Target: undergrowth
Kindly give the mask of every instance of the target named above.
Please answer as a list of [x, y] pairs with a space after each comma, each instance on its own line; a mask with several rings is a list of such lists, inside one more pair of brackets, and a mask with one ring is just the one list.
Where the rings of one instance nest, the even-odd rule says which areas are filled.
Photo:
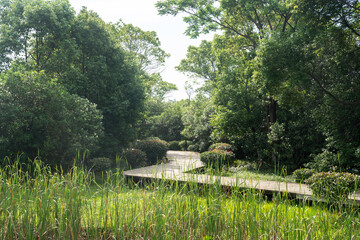
[[100, 185], [93, 174], [85, 170], [74, 167], [67, 173], [60, 171], [53, 172], [35, 160], [32, 175], [25, 171], [19, 162], [0, 170], [0, 239], [345, 239], [357, 239], [360, 235], [360, 218], [358, 208], [350, 204], [343, 210], [330, 209], [320, 203], [310, 207], [304, 202], [297, 202], [275, 195], [272, 202], [266, 201], [260, 192], [237, 189], [226, 191], [218, 184], [202, 186], [189, 182], [180, 184], [176, 182], [163, 181], [159, 180], [141, 184], [137, 184], [125, 179], [121, 172], [103, 174]]

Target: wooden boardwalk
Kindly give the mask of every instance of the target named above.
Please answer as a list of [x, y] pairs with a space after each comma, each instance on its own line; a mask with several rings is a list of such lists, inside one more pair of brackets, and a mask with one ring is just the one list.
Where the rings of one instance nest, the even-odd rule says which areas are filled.
[[[168, 151], [167, 156], [170, 162], [159, 165], [150, 166], [142, 168], [130, 170], [124, 172], [125, 176], [138, 180], [143, 179], [164, 179], [183, 182], [187, 182], [189, 181], [201, 184], [208, 184], [219, 183], [223, 186], [231, 187], [235, 187], [256, 189], [262, 191], [266, 194], [281, 193], [287, 193], [287, 194], [300, 199], [304, 199], [312, 200], [312, 192], [307, 185], [290, 182], [267, 181], [252, 179], [244, 179], [233, 177], [225, 177], [213, 176], [202, 174], [192, 174], [187, 172], [203, 166], [202, 161], [201, 163], [199, 153], [178, 151]], [[360, 204], [360, 194], [353, 194], [349, 198]]]

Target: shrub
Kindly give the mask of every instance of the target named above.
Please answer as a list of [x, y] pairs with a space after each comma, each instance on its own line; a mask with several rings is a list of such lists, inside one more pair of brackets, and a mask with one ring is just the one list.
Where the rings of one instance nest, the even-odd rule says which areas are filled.
[[324, 150], [323, 152], [317, 155], [315, 155], [313, 160], [305, 165], [305, 166], [314, 170], [317, 172], [321, 172], [336, 171], [338, 170], [339, 156], [336, 154], [328, 150]]
[[128, 149], [124, 151], [122, 157], [127, 160], [127, 162], [131, 167], [132, 168], [142, 167], [146, 165], [147, 160], [146, 153], [141, 150], [137, 149]]
[[328, 202], [335, 203], [341, 203], [349, 198], [349, 194], [357, 190], [360, 179], [360, 176], [348, 173], [324, 172], [315, 174], [306, 181], [316, 197], [322, 198]]
[[163, 140], [158, 137], [149, 137], [144, 140], [155, 141], [162, 143], [163, 144], [168, 148], [169, 148], [169, 143], [167, 141]]
[[166, 153], [168, 149], [166, 142], [161, 140], [141, 140], [136, 143], [136, 148], [140, 149], [141, 151], [145, 152], [147, 159], [147, 163], [150, 165], [156, 164], [157, 162], [162, 160], [166, 155]]
[[306, 168], [302, 168], [295, 170], [293, 173], [294, 176], [296, 181], [299, 182], [303, 182], [312, 176], [315, 172], [314, 170]]
[[209, 147], [209, 151], [216, 150], [231, 151], [233, 152], [235, 150], [233, 146], [229, 144], [225, 143], [215, 143], [213, 144]]
[[108, 158], [104, 157], [100, 157], [98, 158], [94, 158], [89, 160], [88, 163], [89, 168], [94, 172], [96, 172], [96, 173], [110, 170], [112, 166], [112, 160]]
[[182, 150], [181, 149], [179, 142], [180, 141], [173, 141], [169, 142], [169, 150], [176, 150], [174, 151], [178, 150]]
[[217, 150], [214, 150], [210, 151], [204, 152], [200, 154], [200, 159], [206, 166], [211, 167], [220, 168], [225, 165], [231, 165], [235, 160], [235, 155], [234, 153], [230, 151]]
[[189, 145], [187, 149], [189, 151], [195, 152], [200, 150], [199, 149], [197, 146], [198, 145], [193, 144], [191, 145]]
[[244, 171], [255, 170], [259, 168], [259, 166], [254, 162], [247, 161], [243, 160], [235, 160], [233, 165], [234, 165], [231, 169], [237, 172], [238, 171]]
[[184, 151], [188, 150], [188, 147], [193, 144], [192, 141], [186, 140], [182, 140], [184, 141], [180, 141], [179, 144], [182, 151]]

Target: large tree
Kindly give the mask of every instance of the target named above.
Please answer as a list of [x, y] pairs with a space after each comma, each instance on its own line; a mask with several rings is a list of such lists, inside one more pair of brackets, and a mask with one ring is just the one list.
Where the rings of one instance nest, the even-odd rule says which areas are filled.
[[38, 0], [6, 0], [1, 1], [0, 14], [1, 21], [0, 28], [0, 46], [2, 54], [0, 60], [4, 72], [16, 62], [23, 64], [28, 70], [43, 71], [50, 79], [55, 78], [72, 94], [77, 94], [97, 104], [103, 115], [104, 133], [100, 155], [113, 155], [135, 138], [135, 125], [140, 118], [145, 97], [143, 80], [139, 78], [140, 67], [134, 63], [127, 60], [127, 53], [113, 36], [117, 34], [111, 25], [107, 24], [95, 13], [84, 8], [77, 16], [67, 0], [42, 1]]
[[[51, 79], [43, 72], [27, 71], [20, 67], [14, 67], [0, 76], [0, 159], [4, 159], [5, 155], [15, 160], [16, 155], [21, 155], [21, 159], [25, 162], [39, 156], [43, 162], [55, 166], [71, 167], [74, 159], [78, 153], [92, 153], [97, 150], [97, 144], [103, 132], [102, 121], [102, 115], [95, 105], [88, 100], [77, 95], [68, 93], [63, 86], [58, 83], [56, 79]], [[5, 162], [0, 161], [0, 165]]]
[[[215, 65], [212, 95], [217, 108], [213, 123], [217, 131], [222, 131], [228, 138], [245, 137], [244, 130], [249, 132], [254, 128], [258, 143], [254, 142], [258, 149], [266, 149], [261, 143], [267, 142], [271, 148], [272, 159], [287, 158], [298, 164], [308, 160], [311, 153], [318, 154], [322, 147], [340, 156], [342, 169], [355, 170], [359, 162], [359, 134], [358, 130], [359, 108], [359, 83], [358, 79], [359, 67], [359, 2], [355, 0], [336, 0], [286, 1], [204, 0], [196, 2], [177, 0], [158, 1], [157, 6], [160, 14], [188, 14], [184, 19], [189, 25], [186, 33], [193, 37], [221, 28], [224, 34], [215, 38], [212, 44], [207, 47]], [[206, 53], [200, 46], [198, 50], [189, 49], [188, 59], [182, 62], [179, 69], [183, 71], [189, 71], [206, 79], [210, 58], [198, 57]], [[266, 121], [269, 131], [261, 131], [264, 127]], [[244, 143], [252, 137], [246, 137], [240, 141]], [[261, 115], [263, 120], [258, 122]]]
[[[275, 32], [280, 32], [294, 31], [296, 27], [296, 17], [293, 16], [294, 4], [277, 1], [267, 1], [225, 0], [221, 1], [205, 0], [195, 2], [167, 0], [156, 3], [160, 14], [171, 14], [186, 13], [184, 20], [189, 25], [186, 33], [192, 37], [196, 37], [200, 34], [219, 29], [223, 31], [223, 36], [219, 36], [214, 40], [213, 53], [216, 57], [217, 66], [204, 68], [212, 62], [206, 62], [209, 58], [199, 64], [194, 62], [195, 58], [189, 58], [187, 62], [192, 61], [197, 67], [197, 69], [183, 61], [179, 69], [202, 74], [203, 79], [209, 78], [207, 69], [214, 69], [211, 78], [215, 78], [215, 90], [213, 94], [217, 108], [216, 126], [224, 135], [231, 139], [242, 138], [249, 139], [244, 132], [253, 132], [254, 139], [259, 145], [266, 134], [266, 128], [270, 130], [271, 125], [277, 121], [277, 103], [270, 91], [257, 93], [261, 86], [265, 83], [267, 79], [261, 79], [255, 83], [253, 79], [254, 71], [252, 67], [258, 49], [262, 41]], [[247, 116], [253, 119], [259, 119], [259, 113], [263, 115], [262, 119], [268, 123], [265, 129], [262, 121], [245, 120]], [[235, 116], [241, 116], [248, 124], [244, 124]], [[256, 107], [263, 105], [263, 110]], [[204, 45], [199, 48], [209, 47]], [[258, 159], [262, 158], [258, 153]]]

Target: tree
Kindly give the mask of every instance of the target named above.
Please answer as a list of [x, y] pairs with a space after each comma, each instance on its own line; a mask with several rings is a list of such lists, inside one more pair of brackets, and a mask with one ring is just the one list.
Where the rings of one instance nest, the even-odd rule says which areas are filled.
[[140, 119], [144, 101], [144, 86], [142, 82], [138, 77], [139, 68], [126, 61], [126, 55], [124, 52], [113, 38], [113, 28], [105, 23], [99, 17], [96, 13], [83, 9], [76, 18], [74, 26], [74, 33], [77, 44], [82, 51], [75, 64], [78, 73], [80, 69], [81, 75], [75, 74], [66, 79], [62, 79], [63, 82], [71, 91], [87, 98], [98, 105], [104, 116], [105, 137], [102, 142], [102, 155], [113, 155], [120, 152], [122, 148], [135, 138], [136, 134], [135, 124]]
[[164, 65], [166, 58], [171, 56], [161, 48], [161, 43], [155, 31], [144, 31], [138, 27], [134, 26], [131, 24], [126, 24], [121, 20], [112, 26], [114, 32], [115, 40], [120, 47], [126, 51], [126, 60], [135, 64], [140, 68], [139, 75], [138, 77], [145, 83], [147, 96], [163, 98], [169, 92], [177, 89], [176, 85], [162, 80], [160, 73]]
[[136, 62], [140, 67], [140, 69], [146, 72], [151, 73], [158, 72], [161, 67], [163, 67], [166, 58], [171, 56], [161, 49], [161, 43], [155, 31], [144, 31], [138, 27], [134, 26], [131, 24], [126, 24], [121, 20], [113, 26], [117, 34], [116, 36], [116, 40], [121, 46], [121, 47], [127, 51], [129, 55], [129, 59]]
[[103, 114], [104, 133], [100, 155], [113, 156], [136, 137], [135, 125], [141, 117], [145, 96], [144, 83], [139, 77], [140, 67], [133, 62], [127, 61], [127, 54], [113, 37], [117, 34], [111, 25], [105, 23], [96, 13], [83, 9], [77, 16], [67, 0], [43, 1], [39, 0], [13, 1], [2, 1], [0, 16], [1, 20], [0, 31], [1, 36], [0, 45], [3, 54], [0, 60], [5, 71], [16, 62], [24, 63], [29, 71], [44, 71], [48, 79], [57, 78], [59, 83], [65, 87], [71, 94], [76, 94], [87, 99], [96, 104]]
[[201, 94], [197, 94], [194, 100], [189, 103], [191, 104], [184, 108], [182, 118], [184, 129], [181, 133], [184, 137], [192, 141], [192, 145], [189, 146], [192, 151], [199, 151], [201, 152], [206, 151], [211, 144], [211, 140], [210, 137], [212, 132], [212, 128], [210, 124], [210, 117], [213, 113], [214, 110], [212, 104], [209, 104], [209, 99], [205, 96]]
[[182, 120], [184, 104], [181, 100], [180, 102], [170, 102], [166, 103], [166, 107], [160, 115], [156, 115], [148, 119], [150, 131], [149, 136], [159, 137], [159, 138], [167, 141], [180, 140], [183, 138], [181, 132], [184, 128]]
[[[297, 16], [293, 14], [297, 6], [293, 3], [286, 3], [278, 1], [267, 1], [225, 0], [221, 1], [205, 0], [198, 2], [168, 0], [157, 3], [157, 7], [160, 14], [168, 14], [175, 15], [179, 13], [185, 13], [188, 15], [183, 20], [189, 24], [186, 33], [192, 37], [197, 37], [199, 34], [220, 29], [224, 31], [223, 37], [226, 38], [226, 41], [220, 39], [221, 45], [221, 51], [218, 60], [224, 67], [221, 69], [217, 68], [217, 75], [225, 81], [217, 81], [217, 87], [228, 88], [229, 84], [227, 81], [235, 82], [231, 86], [238, 86], [237, 81], [241, 81], [240, 85], [244, 87], [246, 93], [249, 86], [254, 85], [252, 80], [253, 70], [245, 66], [252, 66], [253, 59], [256, 57], [256, 52], [261, 42], [272, 34], [278, 32], [296, 31]], [[259, 97], [265, 109], [264, 116], [267, 122], [269, 131], [271, 125], [277, 121], [277, 103], [273, 96], [268, 92], [263, 92]], [[220, 104], [224, 110], [228, 107], [227, 101], [235, 102], [238, 101], [232, 96], [240, 96], [238, 94], [231, 96], [224, 104]], [[241, 78], [233, 79], [237, 75], [237, 68], [242, 69], [248, 69], [246, 74], [241, 74]], [[268, 80], [262, 78], [258, 83], [262, 84]], [[244, 104], [244, 110], [252, 104]]]
[[1, 40], [0, 41], [0, 47], [2, 55], [1, 62], [4, 71], [9, 66], [12, 60], [19, 60], [32, 65], [32, 67], [38, 71], [43, 70], [47, 70], [53, 73], [59, 73], [68, 67], [69, 61], [76, 52], [76, 46], [71, 36], [71, 29], [75, 16], [74, 12], [67, 0], [42, 1], [28, 0], [24, 1], [16, 0], [11, 1], [3, 1], [1, 9], [0, 18], [1, 22], [0, 29]]
[[[298, 163], [308, 161], [310, 153], [317, 153], [324, 143], [324, 133], [329, 131], [330, 127], [320, 128], [322, 120], [327, 125], [335, 119], [344, 119], [345, 114], [336, 115], [334, 111], [331, 119], [319, 119], [319, 109], [328, 109], [333, 104], [337, 105], [337, 111], [357, 114], [358, 82], [352, 80], [358, 72], [357, 64], [349, 64], [358, 58], [357, 50], [358, 42], [358, 1], [324, 1], [320, 0], [308, 1], [265, 1], [221, 0], [184, 1], [166, 0], [157, 3], [159, 13], [174, 15], [185, 13], [184, 21], [188, 23], [187, 34], [193, 37], [219, 29], [223, 30], [223, 35], [215, 37], [211, 44], [190, 49], [186, 58], [178, 68], [209, 80], [209, 69], [215, 70], [211, 78], [212, 86], [211, 96], [216, 106], [212, 122], [215, 129], [214, 134], [236, 142], [242, 151], [253, 159], [256, 151], [259, 159], [266, 155], [272, 155], [272, 160], [289, 159], [293, 158], [293, 162]], [[292, 153], [277, 144], [275, 139], [286, 139], [291, 146]], [[351, 142], [357, 144], [357, 134], [351, 133]], [[354, 121], [347, 118], [352, 128], [356, 125]], [[209, 68], [209, 62], [216, 67]], [[304, 137], [305, 132], [310, 137]], [[334, 101], [330, 105], [329, 100]]]
[[83, 98], [76, 95], [69, 94], [55, 79], [49, 79], [47, 75], [43, 72], [29, 72], [25, 71], [20, 66], [21, 69], [13, 68], [0, 76], [0, 110], [2, 113], [0, 116], [0, 156], [2, 160], [6, 156], [13, 157], [19, 154], [23, 154], [23, 160], [27, 162], [28, 158], [33, 159], [38, 156], [46, 163], [53, 166], [60, 165], [64, 167], [71, 167], [74, 159], [78, 153], [83, 153], [96, 151], [97, 144], [103, 133], [102, 118], [101, 112], [96, 109], [96, 105]]
[[324, 147], [324, 152], [331, 152], [339, 156], [338, 169], [354, 171], [359, 167], [359, 155], [357, 154], [360, 136], [359, 132], [353, 129], [357, 129], [359, 116], [360, 97], [359, 93], [360, 85], [358, 81], [359, 63], [359, 51], [357, 30], [358, 14], [353, 11], [357, 1], [332, 1], [324, 3], [323, 1], [302, 2], [299, 8], [303, 17], [299, 20], [298, 30], [293, 33], [275, 35], [264, 44], [259, 55], [260, 65], [260, 70], [271, 84], [266, 87], [273, 90], [279, 100], [284, 103], [291, 101], [292, 109], [295, 105], [301, 105], [303, 110], [307, 112], [307, 115], [316, 120], [318, 129], [326, 140]]

